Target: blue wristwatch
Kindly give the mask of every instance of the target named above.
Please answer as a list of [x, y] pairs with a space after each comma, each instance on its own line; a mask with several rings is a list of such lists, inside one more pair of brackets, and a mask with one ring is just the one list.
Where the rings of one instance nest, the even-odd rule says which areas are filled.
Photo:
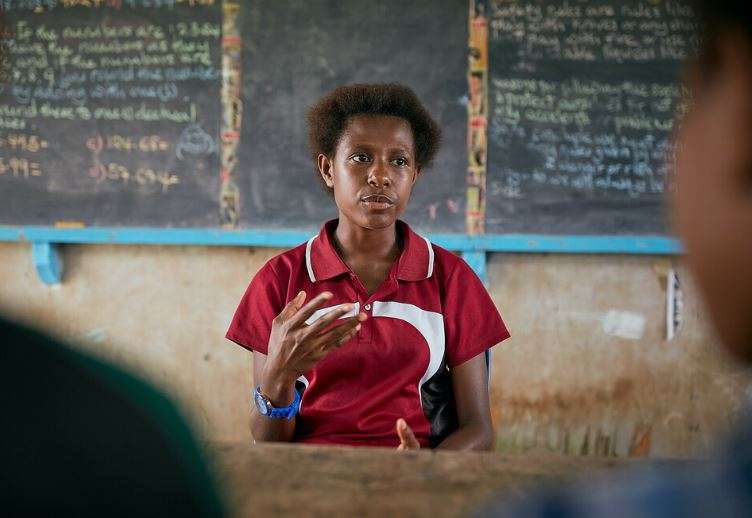
[[256, 386], [254, 393], [254, 402], [260, 414], [273, 419], [285, 419], [290, 420], [297, 414], [300, 406], [301, 396], [297, 389], [294, 389], [294, 399], [289, 406], [281, 408], [275, 408], [271, 403], [268, 397], [263, 394], [260, 389], [260, 386]]

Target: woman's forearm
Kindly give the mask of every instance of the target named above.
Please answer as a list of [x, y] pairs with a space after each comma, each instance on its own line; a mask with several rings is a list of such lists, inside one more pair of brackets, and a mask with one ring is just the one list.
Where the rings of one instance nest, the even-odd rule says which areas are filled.
[[[290, 442], [294, 436], [295, 426], [295, 418], [289, 419], [274, 419], [260, 414], [254, 404], [251, 414], [251, 431], [255, 441], [260, 442]], [[288, 406], [294, 401], [295, 381], [282, 380], [276, 376], [265, 376], [260, 385], [261, 391], [270, 401], [274, 407], [280, 408]]]
[[493, 445], [493, 430], [482, 424], [477, 424], [468, 424], [460, 427], [454, 432], [444, 439], [435, 449], [461, 450], [491, 450]]
[[260, 415], [254, 407], [251, 414], [251, 430], [253, 437], [256, 442], [291, 442], [294, 435], [295, 425], [295, 417], [289, 420], [285, 419], [272, 419], [268, 417]]

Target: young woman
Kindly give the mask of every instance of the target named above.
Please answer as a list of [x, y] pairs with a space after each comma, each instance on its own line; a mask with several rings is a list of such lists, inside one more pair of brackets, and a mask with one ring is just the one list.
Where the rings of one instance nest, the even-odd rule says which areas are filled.
[[394, 84], [350, 85], [337, 88], [313, 107], [308, 116], [310, 142], [319, 177], [336, 202], [339, 218], [325, 223], [317, 237], [270, 260], [254, 277], [237, 309], [226, 337], [253, 352], [255, 392], [251, 427], [255, 440], [397, 447], [404, 450], [431, 447], [458, 449], [490, 449], [493, 439], [487, 384], [486, 350], [510, 336], [482, 283], [464, 261], [412, 231], [408, 225], [398, 219], [407, 206], [413, 187], [434, 156], [440, 140], [440, 130], [410, 88]]

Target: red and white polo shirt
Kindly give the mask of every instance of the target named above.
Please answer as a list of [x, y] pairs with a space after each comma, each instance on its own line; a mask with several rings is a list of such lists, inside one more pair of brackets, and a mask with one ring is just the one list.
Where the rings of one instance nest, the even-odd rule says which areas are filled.
[[394, 428], [397, 418], [405, 418], [422, 447], [433, 446], [456, 427], [450, 370], [511, 336], [495, 306], [478, 277], [462, 259], [413, 232], [405, 222], [397, 221], [397, 229], [403, 239], [403, 251], [376, 292], [369, 296], [357, 277], [341, 259], [332, 244], [331, 236], [336, 228], [337, 220], [326, 222], [319, 233], [306, 243], [270, 259], [253, 278], [236, 311], [226, 337], [247, 349], [266, 354], [273, 319], [299, 291], [304, 290], [308, 301], [325, 290], [333, 294], [327, 306], [318, 310], [308, 319], [309, 324], [341, 304], [353, 303], [355, 308], [349, 317], [363, 310], [368, 316], [357, 336], [329, 354], [298, 380], [303, 399], [296, 421], [295, 441], [309, 443], [385, 446], [395, 447], [400, 443]]

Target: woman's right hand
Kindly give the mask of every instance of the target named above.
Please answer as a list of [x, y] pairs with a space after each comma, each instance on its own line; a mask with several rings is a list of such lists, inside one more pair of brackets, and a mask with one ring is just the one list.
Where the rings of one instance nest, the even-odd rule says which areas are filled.
[[347, 342], [357, 333], [366, 317], [364, 313], [345, 319], [335, 326], [331, 326], [335, 321], [353, 309], [353, 304], [345, 304], [329, 312], [310, 325], [304, 322], [325, 302], [332, 298], [331, 292], [323, 292], [304, 305], [306, 293], [302, 291], [290, 301], [273, 321], [261, 385], [266, 394], [278, 393], [293, 385], [297, 379], [308, 371], [331, 351]]

